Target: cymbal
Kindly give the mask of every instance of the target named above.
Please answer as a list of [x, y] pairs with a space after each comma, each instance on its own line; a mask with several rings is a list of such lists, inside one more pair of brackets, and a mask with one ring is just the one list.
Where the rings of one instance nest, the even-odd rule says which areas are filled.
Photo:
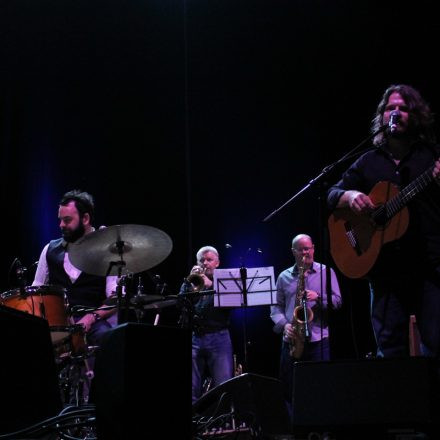
[[149, 304], [153, 302], [161, 300], [165, 298], [161, 295], [141, 294], [140, 295], [136, 295], [134, 296], [130, 299], [130, 303], [136, 305], [142, 305]]
[[154, 302], [146, 305], [142, 307], [144, 310], [155, 309], [160, 309], [176, 305], [178, 301], [178, 299], [162, 299], [164, 300]]
[[[130, 309], [138, 308], [142, 308], [146, 305], [159, 301], [164, 300], [162, 299], [166, 298], [161, 295], [141, 294], [143, 295], [136, 295], [130, 299]], [[103, 305], [110, 306], [118, 306], [118, 300], [117, 295], [113, 295], [108, 297], [103, 301]], [[124, 295], [121, 299], [121, 306], [126, 307], [126, 299]]]
[[[103, 305], [110, 306], [116, 306], [118, 302], [118, 300], [117, 295], [113, 295], [108, 297], [103, 301]], [[122, 297], [121, 299], [121, 303], [124, 304], [125, 304], [125, 297]]]
[[151, 226], [131, 224], [110, 226], [87, 234], [76, 242], [69, 245], [68, 250], [70, 260], [75, 267], [89, 274], [101, 276], [110, 275], [116, 275], [129, 272], [138, 273], [151, 268], [162, 262], [170, 253], [172, 249], [172, 239], [164, 232]]

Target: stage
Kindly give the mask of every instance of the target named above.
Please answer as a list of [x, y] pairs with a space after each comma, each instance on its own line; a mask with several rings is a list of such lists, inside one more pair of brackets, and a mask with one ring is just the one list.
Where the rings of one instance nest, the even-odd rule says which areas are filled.
[[438, 366], [433, 360], [420, 357], [401, 359], [375, 359], [317, 362], [296, 362], [294, 370], [294, 392], [288, 406], [284, 403], [282, 386], [277, 378], [246, 372], [210, 390], [191, 406], [191, 335], [188, 329], [133, 323], [122, 324], [111, 330], [96, 355], [94, 374], [88, 402], [66, 402], [65, 391], [60, 388], [60, 366], [55, 361], [49, 327], [46, 320], [0, 305], [0, 327], [5, 339], [1, 376], [3, 380], [0, 439], [122, 439], [154, 438], [205, 439], [211, 438], [234, 439], [325, 439], [366, 438], [421, 439], [438, 437]]

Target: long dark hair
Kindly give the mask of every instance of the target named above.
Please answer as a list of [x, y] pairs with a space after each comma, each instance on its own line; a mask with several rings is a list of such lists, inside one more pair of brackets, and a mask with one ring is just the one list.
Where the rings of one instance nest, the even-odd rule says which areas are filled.
[[[429, 104], [422, 98], [420, 93], [411, 86], [403, 84], [389, 86], [385, 91], [379, 104], [372, 122], [371, 129], [371, 133], [375, 132], [383, 125], [383, 116], [389, 98], [392, 93], [399, 93], [408, 107], [409, 117], [409, 133], [414, 139], [432, 143], [436, 143], [436, 137], [432, 127], [434, 122], [434, 116], [430, 109]], [[374, 137], [373, 142], [374, 146], [380, 146], [386, 143], [386, 133], [382, 131]]]

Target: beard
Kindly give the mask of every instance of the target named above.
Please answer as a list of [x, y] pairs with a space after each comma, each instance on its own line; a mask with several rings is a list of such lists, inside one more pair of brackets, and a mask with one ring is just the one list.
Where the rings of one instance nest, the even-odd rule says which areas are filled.
[[80, 238], [85, 234], [85, 229], [84, 225], [80, 222], [77, 228], [73, 230], [68, 230], [66, 229], [62, 230], [62, 235], [65, 241], [69, 243], [72, 243], [76, 241]]

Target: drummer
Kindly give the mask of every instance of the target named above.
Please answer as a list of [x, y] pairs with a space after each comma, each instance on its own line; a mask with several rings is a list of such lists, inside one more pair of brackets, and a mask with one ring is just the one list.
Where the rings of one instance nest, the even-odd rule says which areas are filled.
[[73, 316], [75, 323], [83, 326], [86, 332], [88, 345], [94, 345], [99, 346], [103, 336], [108, 329], [115, 325], [117, 316], [116, 309], [99, 309], [107, 297], [112, 295], [116, 289], [117, 276], [98, 276], [85, 273], [73, 266], [69, 258], [69, 244], [75, 242], [85, 235], [96, 230], [92, 225], [94, 218], [94, 199], [89, 193], [78, 190], [73, 190], [64, 194], [59, 204], [58, 216], [62, 237], [49, 242], [42, 250], [32, 285], [36, 286], [49, 284], [64, 287], [66, 291], [67, 300], [71, 311], [73, 306], [81, 306], [86, 309], [97, 309], [93, 311]]

